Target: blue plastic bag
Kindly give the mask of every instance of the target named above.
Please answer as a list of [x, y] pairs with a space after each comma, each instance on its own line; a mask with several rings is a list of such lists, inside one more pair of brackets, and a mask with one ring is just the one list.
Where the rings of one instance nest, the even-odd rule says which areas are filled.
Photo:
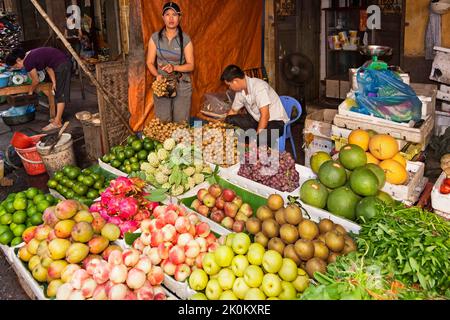
[[397, 122], [401, 122], [420, 121], [422, 114], [422, 103], [412, 88], [403, 82], [400, 77], [390, 70], [376, 70], [364, 69], [362, 74], [358, 71], [357, 78], [359, 90], [356, 94], [356, 100], [359, 110], [351, 110], [353, 111], [367, 114], [371, 114], [377, 117]]
[[35, 106], [33, 105], [24, 105], [26, 106], [12, 107], [5, 112], [5, 116], [11, 117], [16, 116], [21, 116], [26, 114], [35, 112], [36, 110]]

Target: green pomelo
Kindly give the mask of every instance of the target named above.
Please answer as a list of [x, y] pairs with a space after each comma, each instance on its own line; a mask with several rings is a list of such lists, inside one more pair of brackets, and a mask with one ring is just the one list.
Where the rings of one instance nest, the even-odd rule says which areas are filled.
[[313, 172], [317, 174], [318, 173], [321, 166], [326, 162], [332, 159], [330, 155], [328, 153], [321, 151], [320, 151], [313, 154], [310, 160], [311, 168], [313, 171]]
[[378, 192], [379, 188], [379, 181], [376, 175], [370, 170], [364, 167], [355, 170], [352, 174], [350, 178], [350, 184], [351, 188], [356, 194], [367, 197], [368, 196], [375, 196]]
[[371, 197], [367, 197], [363, 199], [357, 204], [356, 209], [356, 218], [364, 222], [366, 222], [374, 217], [378, 214], [382, 207], [383, 203], [379, 198], [373, 196]]
[[337, 162], [331, 160], [326, 162], [320, 167], [318, 175], [320, 182], [327, 187], [334, 189], [342, 186], [346, 183], [347, 179], [347, 174], [343, 166]]
[[377, 195], [375, 196], [387, 205], [391, 205], [395, 203], [395, 201], [390, 195], [383, 191], [379, 191]]
[[327, 202], [327, 207], [330, 212], [336, 215], [346, 218], [350, 220], [355, 220], [356, 216], [356, 207], [360, 199], [350, 188], [346, 187], [340, 187], [329, 194]]
[[386, 176], [384, 170], [377, 165], [370, 163], [372, 164], [367, 164], [365, 167], [371, 171], [375, 174], [379, 182], [379, 189], [383, 188], [385, 184], [386, 180]]
[[300, 199], [305, 203], [321, 209], [325, 208], [327, 203], [328, 193], [327, 188], [317, 180], [313, 179], [305, 182], [302, 186], [300, 192]]
[[353, 170], [358, 167], [363, 166], [367, 164], [367, 156], [365, 151], [361, 147], [357, 145], [350, 144], [345, 146], [340, 150], [339, 155], [339, 159], [342, 164], [345, 168], [349, 170]]

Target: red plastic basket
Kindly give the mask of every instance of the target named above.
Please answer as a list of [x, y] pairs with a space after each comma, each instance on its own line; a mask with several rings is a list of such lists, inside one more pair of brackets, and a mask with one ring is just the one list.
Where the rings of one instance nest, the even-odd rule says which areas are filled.
[[26, 149], [31, 147], [36, 144], [33, 141], [33, 139], [26, 135], [20, 132], [15, 132], [10, 142], [13, 147], [21, 149]]
[[41, 157], [37, 151], [36, 145], [45, 134], [41, 135], [37, 135], [29, 138], [33, 140], [33, 147], [23, 149], [19, 148], [15, 148], [18, 155], [22, 160], [23, 165], [25, 170], [27, 174], [33, 176], [42, 174], [46, 172], [46, 169]]

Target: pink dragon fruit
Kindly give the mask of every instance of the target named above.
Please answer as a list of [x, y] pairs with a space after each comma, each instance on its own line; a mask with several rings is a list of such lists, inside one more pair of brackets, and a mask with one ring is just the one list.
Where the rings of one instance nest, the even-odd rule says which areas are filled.
[[101, 195], [101, 205], [104, 206], [104, 207], [109, 205], [109, 203], [114, 196], [111, 191], [110, 188], [107, 188]]
[[91, 212], [100, 212], [101, 208], [102, 210], [102, 206], [101, 202], [96, 202], [92, 204], [89, 210]]
[[108, 223], [111, 223], [116, 225], [119, 226], [123, 223], [122, 219], [118, 218], [120, 217], [115, 216], [113, 217], [108, 217]]
[[129, 220], [134, 217], [137, 213], [139, 209], [138, 202], [137, 200], [131, 197], [129, 197], [121, 200], [119, 204], [119, 217], [123, 220]]
[[125, 195], [129, 192], [133, 190], [133, 181], [125, 177], [119, 177], [115, 180], [111, 181], [110, 186], [111, 192], [115, 194]]
[[112, 216], [120, 212], [120, 205], [121, 199], [118, 195], [118, 197], [115, 197], [111, 198], [107, 205], [105, 206], [106, 210], [107, 208], [108, 214]]
[[139, 225], [140, 224], [136, 221], [132, 220], [128, 221], [127, 221], [120, 224], [119, 227], [121, 231], [121, 237], [123, 237], [126, 232], [133, 232], [137, 230]]
[[107, 210], [105, 208], [101, 208], [98, 212], [102, 218], [106, 220], [107, 221], [109, 220], [110, 216], [108, 214]]

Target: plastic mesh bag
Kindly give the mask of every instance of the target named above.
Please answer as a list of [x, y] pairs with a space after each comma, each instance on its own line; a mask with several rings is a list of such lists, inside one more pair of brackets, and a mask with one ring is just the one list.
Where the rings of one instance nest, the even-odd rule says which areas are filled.
[[353, 111], [373, 115], [377, 117], [397, 122], [401, 122], [420, 121], [422, 113], [422, 103], [412, 88], [403, 82], [400, 77], [390, 70], [376, 70], [364, 69], [364, 74], [358, 73], [357, 78], [359, 90], [356, 94], [356, 101], [358, 105]]

